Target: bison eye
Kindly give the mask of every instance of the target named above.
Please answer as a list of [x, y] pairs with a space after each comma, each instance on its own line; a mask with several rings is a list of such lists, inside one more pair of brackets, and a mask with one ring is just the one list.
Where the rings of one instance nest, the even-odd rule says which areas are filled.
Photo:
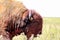
[[33, 19], [33, 17], [31, 17], [30, 20], [31, 22]]

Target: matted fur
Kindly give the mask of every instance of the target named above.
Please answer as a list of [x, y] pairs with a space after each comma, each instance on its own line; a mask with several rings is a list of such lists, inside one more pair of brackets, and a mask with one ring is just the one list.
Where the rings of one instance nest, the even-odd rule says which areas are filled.
[[0, 3], [0, 35], [7, 36], [7, 33], [9, 36], [9, 33], [4, 30], [8, 28], [7, 27], [8, 23], [12, 20], [15, 21], [17, 16], [18, 17], [21, 19], [24, 11], [28, 10], [27, 9], [22, 3], [13, 1], [11, 0], [4, 0], [6, 1], [2, 0]]

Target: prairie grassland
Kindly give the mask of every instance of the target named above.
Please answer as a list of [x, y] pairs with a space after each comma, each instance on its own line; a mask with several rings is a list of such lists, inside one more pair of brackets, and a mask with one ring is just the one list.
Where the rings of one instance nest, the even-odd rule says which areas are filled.
[[[37, 36], [38, 37], [33, 38], [33, 40], [60, 40], [60, 18], [43, 18], [43, 25], [42, 34]], [[21, 35], [20, 36], [14, 37], [13, 40], [27, 40], [26, 36], [24, 35], [25, 36]]]
[[60, 40], [60, 18], [44, 18], [43, 21], [43, 26], [42, 35], [38, 36], [40, 37], [36, 39], [39, 40]]

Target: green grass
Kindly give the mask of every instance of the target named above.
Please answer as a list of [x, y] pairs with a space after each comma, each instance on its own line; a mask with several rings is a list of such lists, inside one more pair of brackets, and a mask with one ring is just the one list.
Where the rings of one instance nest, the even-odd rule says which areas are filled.
[[[60, 40], [60, 18], [43, 18], [43, 25], [42, 34], [37, 37], [33, 38], [33, 40]], [[19, 35], [18, 40], [26, 40], [26, 38], [23, 38], [27, 36], [22, 36], [24, 35], [20, 36]], [[14, 37], [13, 39], [15, 40]], [[16, 37], [15, 36], [15, 38], [16, 38]]]
[[60, 18], [44, 18], [43, 20], [44, 24], [43, 22], [43, 27], [42, 34], [39, 39], [42, 40], [60, 40]]
[[49, 23], [47, 22], [52, 23], [60, 23], [60, 18], [54, 17], [48, 17], [46, 18], [47, 17], [43, 18], [44, 23]]

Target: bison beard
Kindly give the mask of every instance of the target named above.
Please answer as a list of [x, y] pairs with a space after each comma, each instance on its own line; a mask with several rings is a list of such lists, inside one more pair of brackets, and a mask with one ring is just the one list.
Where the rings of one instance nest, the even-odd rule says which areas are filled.
[[[9, 35], [10, 40], [12, 40], [12, 37], [16, 36], [14, 35], [18, 35], [23, 32], [24, 32], [28, 39], [26, 40], [30, 40], [29, 39], [33, 33], [35, 38], [37, 35], [37, 34], [41, 34], [42, 32], [42, 18], [39, 14], [32, 10], [28, 11], [30, 10], [26, 10], [23, 15], [21, 21], [19, 17], [16, 17], [16, 18], [15, 22], [11, 17], [11, 19], [8, 23], [7, 21], [8, 25], [5, 27], [8, 27], [4, 30], [9, 33], [6, 35]], [[22, 23], [19, 23], [20, 22]], [[21, 25], [22, 25], [22, 26], [21, 27]]]

